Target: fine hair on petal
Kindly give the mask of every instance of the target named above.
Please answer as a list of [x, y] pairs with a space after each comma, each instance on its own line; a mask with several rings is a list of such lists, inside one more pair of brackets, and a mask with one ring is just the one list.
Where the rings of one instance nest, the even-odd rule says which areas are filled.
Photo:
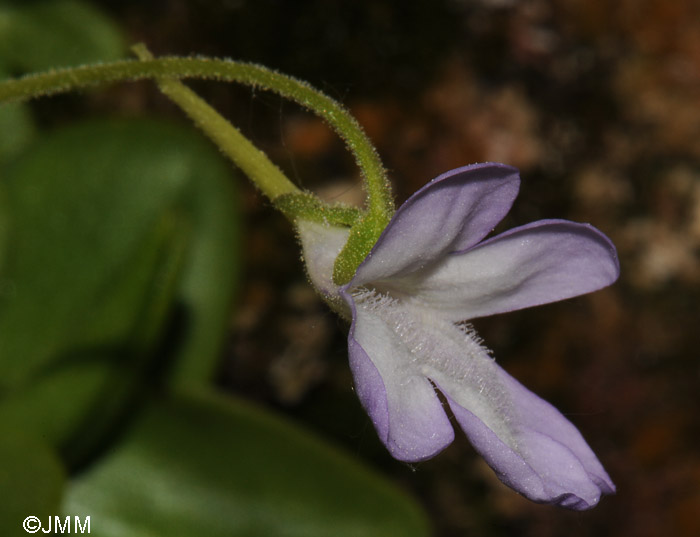
[[399, 348], [397, 352], [404, 360], [390, 366], [400, 385], [408, 385], [417, 377], [425, 377], [436, 385], [452, 399], [475, 414], [508, 445], [513, 449], [517, 449], [516, 431], [512, 427], [518, 422], [515, 418], [517, 412], [505, 387], [501, 382], [498, 374], [499, 368], [470, 323], [461, 322], [456, 324], [430, 311], [375, 289], [364, 286], [354, 289], [352, 293], [357, 308], [364, 310], [390, 329]]

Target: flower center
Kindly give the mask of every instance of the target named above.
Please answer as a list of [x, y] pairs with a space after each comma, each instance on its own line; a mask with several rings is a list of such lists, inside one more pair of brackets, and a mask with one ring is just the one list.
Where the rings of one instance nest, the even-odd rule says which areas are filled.
[[353, 290], [353, 298], [358, 309], [368, 322], [382, 323], [384, 332], [391, 338], [391, 353], [387, 356], [371, 356], [385, 382], [393, 380], [403, 385], [410, 384], [412, 378], [419, 376], [427, 378], [453, 401], [474, 414], [512, 448], [516, 448], [513, 427], [515, 410], [507, 391], [500, 379], [499, 368], [470, 324], [466, 323], [456, 324], [445, 318], [438, 311], [422, 306], [415, 300], [399, 298], [377, 290], [362, 287]]

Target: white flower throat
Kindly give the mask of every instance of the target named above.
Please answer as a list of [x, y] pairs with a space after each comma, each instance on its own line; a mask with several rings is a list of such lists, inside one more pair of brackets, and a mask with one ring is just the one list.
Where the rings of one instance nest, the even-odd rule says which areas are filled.
[[378, 337], [391, 338], [392, 348], [396, 351], [389, 356], [374, 357], [375, 364], [386, 384], [392, 379], [402, 386], [410, 385], [418, 376], [427, 378], [450, 398], [476, 415], [506, 443], [513, 449], [518, 448], [513, 428], [515, 409], [499, 380], [497, 366], [471, 325], [467, 323], [456, 324], [441, 317], [437, 311], [422, 307], [416, 300], [395, 298], [388, 293], [360, 286], [351, 291], [357, 308], [362, 310], [362, 314], [358, 311], [357, 322], [382, 323], [382, 331], [376, 326], [367, 332], [379, 333]]

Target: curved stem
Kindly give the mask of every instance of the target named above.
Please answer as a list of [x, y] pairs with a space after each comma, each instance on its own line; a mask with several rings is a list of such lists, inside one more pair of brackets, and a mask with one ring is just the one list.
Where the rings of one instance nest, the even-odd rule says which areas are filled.
[[0, 82], [0, 101], [33, 97], [52, 94], [119, 81], [149, 78], [186, 78], [193, 77], [238, 82], [272, 91], [298, 103], [322, 116], [344, 140], [362, 171], [365, 180], [369, 217], [376, 222], [376, 228], [384, 228], [394, 211], [390, 188], [384, 169], [374, 148], [355, 119], [337, 102], [303, 82], [258, 65], [234, 62], [230, 60], [198, 58], [164, 57], [150, 60], [128, 60], [52, 71], [40, 74], [29, 75], [19, 79]]
[[[289, 194], [301, 194], [301, 192], [265, 154], [256, 147], [235, 127], [193, 91], [177, 79], [164, 77], [156, 79], [159, 89], [181, 108], [188, 116], [206, 135], [210, 137], [223, 153], [231, 159], [272, 202], [278, 197]], [[144, 44], [131, 47], [135, 54], [143, 61], [154, 59]]]

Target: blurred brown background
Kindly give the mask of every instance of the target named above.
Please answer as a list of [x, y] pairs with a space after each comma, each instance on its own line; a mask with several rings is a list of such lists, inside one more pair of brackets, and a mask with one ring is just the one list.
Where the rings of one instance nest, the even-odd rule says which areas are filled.
[[[306, 283], [291, 228], [243, 179], [240, 186], [247, 230], [244, 285], [235, 310], [220, 385], [292, 417], [380, 469], [421, 500], [431, 515], [439, 536], [700, 536], [699, 326], [700, 272], [700, 3], [694, 0], [531, 0], [301, 1], [245, 0], [93, 0], [121, 24], [133, 41], [144, 41], [157, 54], [205, 54], [261, 63], [308, 81], [348, 106], [367, 130], [389, 169], [399, 203], [440, 172], [476, 161], [501, 161], [521, 168], [522, 192], [502, 229], [547, 217], [590, 222], [609, 235], [619, 248], [622, 277], [612, 288], [570, 301], [477, 321], [475, 326], [502, 365], [539, 395], [552, 402], [580, 428], [619, 488], [591, 512], [574, 513], [529, 503], [500, 484], [463, 437], [434, 460], [411, 467], [393, 461], [384, 451], [352, 391], [345, 346], [345, 326], [326, 309]], [[228, 85], [196, 82], [193, 86], [255, 141], [296, 181], [333, 199], [362, 200], [355, 167], [339, 140], [316, 118], [272, 95]], [[87, 113], [178, 114], [148, 83], [118, 86], [89, 96]], [[76, 97], [63, 97], [65, 120], [83, 110]]]

